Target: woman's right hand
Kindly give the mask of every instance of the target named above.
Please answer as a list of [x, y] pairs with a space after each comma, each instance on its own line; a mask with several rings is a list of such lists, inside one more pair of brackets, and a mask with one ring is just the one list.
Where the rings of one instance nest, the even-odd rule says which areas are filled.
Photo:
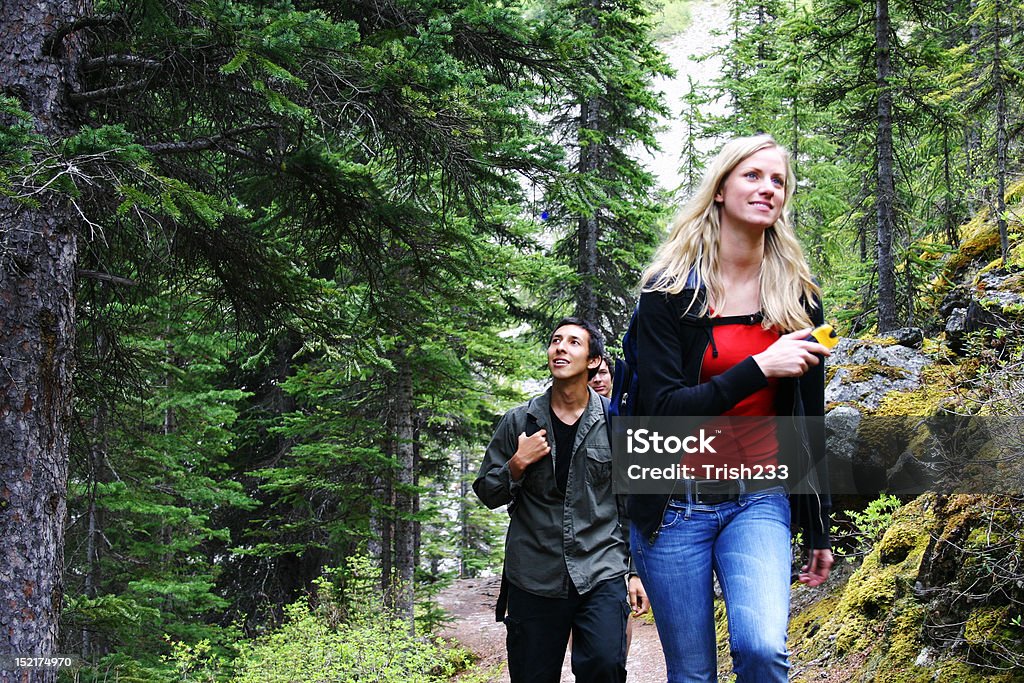
[[782, 336], [764, 351], [752, 357], [767, 378], [800, 377], [811, 367], [821, 362], [820, 356], [831, 356], [831, 351], [823, 345], [814, 341], [806, 341], [812, 329], [808, 328], [790, 333]]

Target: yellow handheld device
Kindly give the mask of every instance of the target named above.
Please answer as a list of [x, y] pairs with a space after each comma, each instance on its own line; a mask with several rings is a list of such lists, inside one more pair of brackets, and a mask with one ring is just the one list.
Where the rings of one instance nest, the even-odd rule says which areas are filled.
[[838, 343], [840, 338], [832, 326], [828, 324], [824, 324], [815, 328], [806, 339], [808, 341], [815, 341], [825, 346], [830, 349], [834, 348]]

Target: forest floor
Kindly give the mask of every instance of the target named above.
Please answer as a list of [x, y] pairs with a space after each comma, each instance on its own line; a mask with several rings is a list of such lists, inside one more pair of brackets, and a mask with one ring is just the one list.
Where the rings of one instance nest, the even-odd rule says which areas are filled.
[[[477, 670], [490, 671], [489, 683], [510, 683], [505, 664], [505, 626], [494, 621], [494, 607], [499, 590], [500, 576], [490, 578], [457, 580], [438, 595], [439, 605], [453, 618], [440, 633], [443, 637], [454, 640], [478, 657]], [[628, 683], [664, 683], [667, 675], [656, 626], [644, 618], [632, 619], [633, 633], [627, 663]], [[848, 658], [846, 666], [836, 667], [835, 662], [801, 661], [800, 653], [793, 653], [791, 676], [797, 680], [827, 683], [838, 683], [855, 678], [857, 673], [856, 658]], [[832, 592], [842, 589], [853, 570], [850, 562], [839, 562], [828, 583], [818, 588], [795, 587], [791, 594], [791, 616], [807, 609]], [[563, 665], [561, 681], [574, 681], [567, 652]], [[732, 680], [731, 674], [726, 670], [720, 672], [719, 680]]]

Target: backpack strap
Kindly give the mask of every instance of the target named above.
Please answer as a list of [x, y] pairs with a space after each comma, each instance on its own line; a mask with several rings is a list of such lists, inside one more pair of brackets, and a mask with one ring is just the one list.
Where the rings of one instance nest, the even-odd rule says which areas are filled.
[[[526, 410], [525, 423], [523, 427], [523, 431], [527, 436], [531, 436], [540, 430], [539, 424], [534, 416], [530, 412], [537, 397], [533, 397], [528, 401]], [[506, 507], [507, 514], [512, 517], [519, 503], [518, 492], [514, 491], [511, 499]]]
[[[714, 327], [726, 325], [750, 325], [761, 324], [764, 315], [759, 311], [753, 314], [733, 316], [719, 316], [715, 317], [697, 314], [693, 309], [702, 307], [705, 291], [702, 287], [696, 294], [692, 296], [691, 302], [681, 319], [681, 325], [699, 328], [704, 330], [711, 349], [713, 358], [717, 358], [719, 354], [713, 331]], [[688, 290], [684, 290], [684, 298]]]
[[535, 416], [530, 412], [537, 397], [532, 397], [527, 404], [526, 419], [526, 423], [524, 429], [526, 436], [531, 436], [540, 430], [539, 424]]
[[622, 339], [622, 346], [623, 358], [616, 358], [614, 365], [612, 392], [608, 411], [611, 415], [620, 416], [627, 416], [631, 414], [638, 387], [638, 379], [636, 371], [638, 358], [637, 354], [638, 314], [639, 302], [633, 310], [628, 328]]
[[611, 402], [609, 398], [599, 395], [602, 405], [603, 417], [604, 417], [608, 440], [609, 446], [611, 446], [613, 437], [612, 433], [609, 410]]

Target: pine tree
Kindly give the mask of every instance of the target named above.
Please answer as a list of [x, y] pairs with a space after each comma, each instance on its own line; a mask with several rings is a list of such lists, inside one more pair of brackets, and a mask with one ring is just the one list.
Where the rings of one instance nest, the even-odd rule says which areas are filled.
[[[855, 3], [823, 2], [805, 27], [809, 50], [806, 54], [817, 71], [811, 93], [813, 104], [828, 118], [818, 119], [821, 131], [832, 140], [842, 167], [832, 194], [849, 198], [851, 220], [867, 272], [877, 277], [876, 287], [861, 290], [862, 310], [871, 310], [871, 303], [876, 302], [878, 330], [893, 329], [913, 319], [915, 279], [907, 249], [913, 241], [930, 232], [931, 225], [923, 226], [902, 219], [926, 201], [914, 176], [902, 169], [918, 168], [934, 155], [934, 148], [921, 149], [921, 136], [933, 127], [936, 113], [930, 104], [936, 81], [935, 77], [921, 78], [936, 66], [935, 28], [924, 21], [939, 15], [926, 10], [924, 5], [896, 3], [880, 0], [870, 6]], [[855, 329], [866, 322], [860, 317], [849, 322]]]
[[988, 0], [972, 4], [972, 11], [965, 21], [969, 29], [963, 42], [950, 50], [950, 57], [959, 67], [948, 80], [952, 85], [950, 96], [962, 100], [965, 123], [969, 126], [967, 134], [968, 151], [993, 162], [976, 161], [972, 154], [967, 160], [970, 175], [983, 179], [987, 176], [992, 181], [991, 206], [998, 227], [1002, 255], [1005, 263], [1009, 247], [1006, 208], [1007, 181], [1020, 165], [1014, 162], [1012, 148], [1019, 147], [1012, 133], [1020, 124], [1014, 114], [1021, 97], [1017, 75], [1023, 66], [1024, 46], [1020, 33], [1015, 27], [1019, 20], [1020, 8], [1002, 0]]
[[[77, 652], [101, 665], [122, 661], [126, 651], [134, 651], [133, 665], [158, 666], [164, 636], [189, 642], [230, 640], [233, 636], [210, 623], [228, 603], [215, 589], [218, 568], [212, 559], [230, 545], [227, 529], [217, 524], [217, 510], [251, 508], [253, 503], [229, 477], [228, 457], [234, 446], [233, 427], [244, 391], [220, 387], [230, 346], [223, 343], [222, 329], [201, 316], [202, 305], [181, 292], [141, 301], [105, 300], [92, 291], [87, 299], [90, 327], [80, 330], [78, 424], [89, 426], [75, 431], [69, 501], [67, 605], [63, 618], [62, 652]], [[117, 340], [118, 348], [110, 348], [109, 337]]]
[[657, 117], [667, 115], [660, 95], [653, 90], [653, 78], [670, 74], [670, 67], [650, 39], [650, 8], [635, 0], [595, 0], [582, 3], [568, 0], [548, 8], [548, 21], [564, 26], [569, 33], [563, 40], [581, 73], [552, 104], [551, 123], [557, 137], [566, 142], [569, 151], [568, 168], [549, 187], [545, 198], [552, 218], [547, 225], [562, 238], [554, 249], [557, 257], [572, 268], [576, 277], [573, 287], [555, 293], [555, 300], [573, 299], [575, 314], [594, 321], [608, 338], [619, 338], [632, 308], [638, 276], [658, 240], [665, 211], [654, 195], [654, 177], [642, 168], [634, 153], [638, 147], [656, 148], [654, 134]]
[[[0, 298], [3, 302], [0, 330], [0, 390], [0, 534], [5, 540], [0, 577], [0, 651], [46, 656], [56, 653], [58, 620], [63, 604], [63, 547], [71, 409], [75, 318], [74, 293], [79, 239], [75, 229], [83, 217], [72, 198], [53, 190], [74, 183], [79, 169], [60, 158], [59, 141], [75, 132], [78, 117], [66, 94], [77, 87], [85, 47], [66, 30], [90, 11], [88, 0], [25, 2], [17, 0], [0, 4], [0, 38], [5, 46], [0, 55], [0, 92], [4, 93], [0, 125], [11, 132], [4, 134], [5, 152], [0, 211]], [[46, 671], [36, 677], [45, 683], [56, 679], [56, 671]], [[14, 671], [0, 671], [0, 677], [22, 680]]]

